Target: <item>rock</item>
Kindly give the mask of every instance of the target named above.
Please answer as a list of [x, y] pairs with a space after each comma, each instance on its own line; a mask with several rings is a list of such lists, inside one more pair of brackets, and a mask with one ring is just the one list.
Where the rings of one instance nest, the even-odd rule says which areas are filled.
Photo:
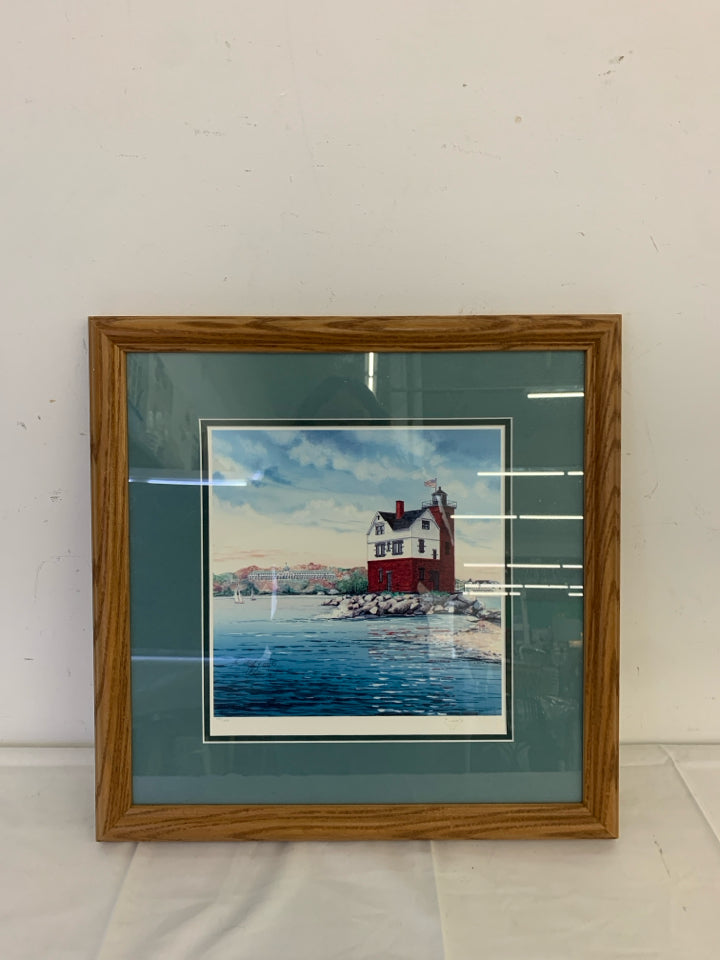
[[333, 611], [331, 615], [334, 618], [341, 619], [353, 615], [349, 605], [346, 600], [342, 600], [333, 605]]
[[396, 613], [403, 614], [410, 612], [411, 600], [406, 598], [397, 604], [396, 603], [395, 611]]
[[447, 595], [429, 592], [422, 594], [403, 593], [393, 594], [384, 592], [330, 599], [323, 602], [323, 606], [331, 606], [335, 608], [331, 616], [339, 619], [376, 616], [425, 616], [430, 614], [461, 615], [479, 617], [483, 608], [481, 603], [478, 608], [457, 594]]

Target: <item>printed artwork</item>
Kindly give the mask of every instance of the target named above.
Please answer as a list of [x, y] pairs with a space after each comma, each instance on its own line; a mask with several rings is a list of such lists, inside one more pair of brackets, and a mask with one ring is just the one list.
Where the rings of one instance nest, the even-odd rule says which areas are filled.
[[504, 576], [508, 548], [505, 478], [509, 428], [506, 422], [363, 424], [214, 421], [201, 423], [204, 462], [205, 672], [206, 739], [502, 738], [509, 736], [509, 671]]

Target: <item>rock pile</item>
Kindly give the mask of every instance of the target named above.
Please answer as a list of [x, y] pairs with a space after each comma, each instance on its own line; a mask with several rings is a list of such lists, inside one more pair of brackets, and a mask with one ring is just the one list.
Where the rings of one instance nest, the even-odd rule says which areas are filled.
[[328, 598], [322, 605], [335, 608], [332, 614], [333, 618], [344, 619], [364, 617], [395, 616], [462, 615], [500, 624], [500, 612], [495, 610], [487, 610], [482, 602], [462, 593], [444, 594], [427, 593], [420, 594], [369, 593], [364, 595]]

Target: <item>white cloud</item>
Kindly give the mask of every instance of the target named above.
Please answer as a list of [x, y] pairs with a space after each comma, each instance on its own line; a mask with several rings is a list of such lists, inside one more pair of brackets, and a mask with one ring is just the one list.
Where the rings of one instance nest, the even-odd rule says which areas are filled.
[[424, 444], [428, 451], [428, 462], [418, 460], [417, 465], [408, 464], [407, 458], [399, 455], [400, 451], [405, 452], [404, 447], [398, 447], [396, 437], [394, 445], [388, 441], [385, 455], [379, 457], [376, 452], [371, 456], [354, 453], [348, 454], [330, 443], [301, 436], [295, 444], [287, 448], [287, 456], [302, 466], [312, 465], [319, 469], [329, 469], [350, 474], [363, 482], [377, 482], [390, 479], [407, 480], [415, 472], [418, 478], [423, 477], [431, 470], [441, 469], [442, 465], [434, 453], [430, 454], [431, 444]]
[[227, 436], [223, 436], [223, 431], [212, 430], [210, 448], [210, 469], [212, 474], [219, 472], [228, 479], [247, 479], [268, 466], [268, 452], [265, 445], [251, 440], [248, 433], [244, 434], [242, 446], [242, 458], [238, 457]]
[[320, 527], [353, 531], [360, 530], [364, 533], [371, 521], [374, 510], [362, 509], [348, 503], [338, 503], [334, 500], [328, 499], [317, 499], [307, 503], [304, 507], [291, 513], [284, 518], [286, 522], [303, 526]]
[[[213, 572], [224, 572], [253, 564], [263, 566], [305, 563], [310, 561], [342, 566], [362, 565], [365, 561], [365, 528], [369, 522], [367, 513], [347, 505], [340, 507], [325, 501], [318, 501], [288, 515], [267, 516], [260, 513], [248, 504], [235, 506], [214, 497], [211, 513], [211, 536], [210, 543]], [[336, 509], [339, 530], [330, 525], [332, 509]], [[313, 522], [313, 509], [317, 509], [317, 522]]]
[[220, 473], [223, 477], [234, 480], [241, 479], [247, 479], [253, 476], [255, 469], [243, 464], [228, 456], [220, 454], [213, 454], [210, 464], [210, 476]]

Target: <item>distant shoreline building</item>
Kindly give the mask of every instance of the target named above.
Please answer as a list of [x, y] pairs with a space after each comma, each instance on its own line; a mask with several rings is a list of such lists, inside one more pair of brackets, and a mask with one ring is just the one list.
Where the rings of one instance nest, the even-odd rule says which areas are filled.
[[455, 561], [453, 517], [457, 504], [448, 500], [447, 494], [438, 485], [429, 501], [423, 501], [419, 509], [406, 511], [404, 501], [396, 500], [395, 512], [379, 511], [374, 515], [367, 534], [368, 590], [413, 593], [429, 591], [453, 592], [455, 588]]
[[334, 579], [337, 575], [337, 568], [313, 567], [291, 568], [286, 563], [285, 567], [256, 569], [247, 574], [246, 578], [249, 582], [262, 581], [281, 581], [292, 580], [303, 581], [326, 580]]

